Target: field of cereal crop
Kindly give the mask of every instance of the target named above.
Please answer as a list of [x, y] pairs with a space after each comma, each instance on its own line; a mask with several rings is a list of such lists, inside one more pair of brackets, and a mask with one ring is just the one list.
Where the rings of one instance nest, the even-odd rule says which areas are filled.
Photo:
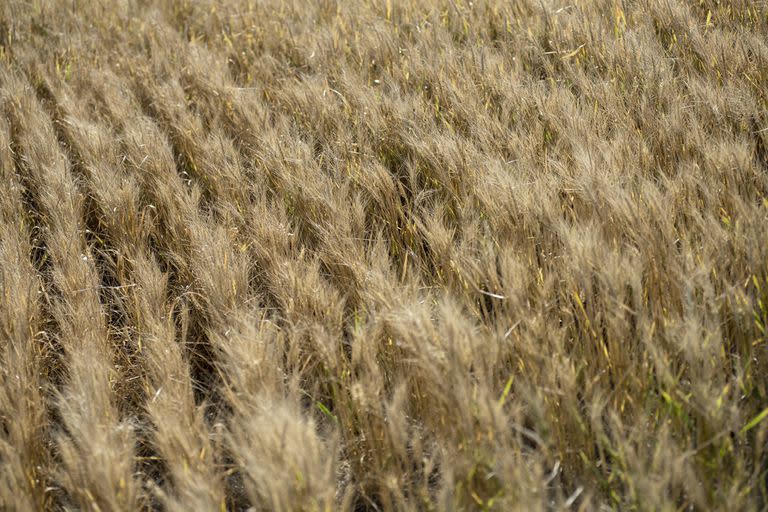
[[0, 510], [332, 511], [427, 510], [766, 510], [768, 496], [768, 3], [748, 0], [311, 0], [6, 0], [0, 3]]

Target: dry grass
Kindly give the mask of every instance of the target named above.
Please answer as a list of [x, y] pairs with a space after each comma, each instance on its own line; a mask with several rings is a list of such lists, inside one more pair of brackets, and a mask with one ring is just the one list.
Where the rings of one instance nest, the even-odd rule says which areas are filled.
[[149, 0], [80, 1], [6, 0], [0, 11], [0, 509], [113, 510], [552, 510], [556, 509], [765, 510], [768, 501], [768, 4], [746, 0], [447, 1]]

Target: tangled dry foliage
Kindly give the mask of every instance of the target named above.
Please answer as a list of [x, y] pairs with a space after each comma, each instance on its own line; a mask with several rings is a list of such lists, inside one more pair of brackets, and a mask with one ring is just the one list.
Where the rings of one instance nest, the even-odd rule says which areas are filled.
[[768, 4], [746, 0], [472, 0], [391, 0], [87, 1], [7, 0], [0, 5], [0, 380], [0, 507], [4, 510], [334, 510], [765, 509], [768, 494]]

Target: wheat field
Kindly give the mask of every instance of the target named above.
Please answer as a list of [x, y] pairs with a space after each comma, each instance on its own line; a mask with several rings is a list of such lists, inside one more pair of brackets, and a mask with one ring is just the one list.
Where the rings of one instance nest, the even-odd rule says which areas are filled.
[[768, 499], [768, 3], [748, 0], [235, 0], [4, 0], [0, 10], [0, 510], [330, 511], [427, 510], [766, 510]]

